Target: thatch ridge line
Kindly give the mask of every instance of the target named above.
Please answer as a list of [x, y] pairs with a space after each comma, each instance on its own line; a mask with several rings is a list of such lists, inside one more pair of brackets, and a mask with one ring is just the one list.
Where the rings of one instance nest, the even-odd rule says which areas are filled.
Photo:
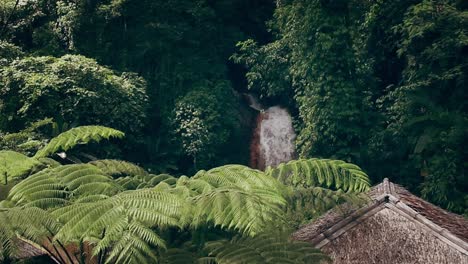
[[389, 182], [388, 178], [384, 178], [383, 183], [383, 193], [386, 194], [391, 194], [390, 189]]
[[404, 203], [399, 201], [395, 203], [391, 200], [389, 204], [388, 202], [385, 206], [391, 209], [396, 212], [401, 214], [411, 221], [419, 223], [426, 227], [437, 237], [445, 242], [449, 242], [458, 249], [462, 254], [468, 255], [468, 243], [453, 234], [445, 228], [443, 228], [431, 221]]
[[369, 216], [373, 215], [380, 210], [378, 207], [386, 202], [386, 194], [377, 198], [371, 205], [361, 208], [354, 212], [349, 216], [339, 221], [316, 237], [311, 242], [315, 247], [319, 248], [325, 245], [329, 242], [337, 237], [353, 226], [353, 225], [347, 228], [348, 225], [354, 222], [357, 223], [361, 222], [358, 220], [367, 214], [367, 213], [372, 212]]
[[[337, 222], [310, 241], [312, 245], [319, 249], [326, 245], [352, 228], [383, 209], [387, 208], [403, 216], [409, 220], [420, 225], [440, 240], [448, 244], [464, 255], [468, 255], [468, 243], [454, 235], [448, 230], [439, 226], [416, 211], [407, 205], [397, 197], [391, 194], [385, 193], [375, 198], [374, 202], [357, 210], [347, 217]], [[390, 190], [390, 189], [384, 186], [381, 186]]]

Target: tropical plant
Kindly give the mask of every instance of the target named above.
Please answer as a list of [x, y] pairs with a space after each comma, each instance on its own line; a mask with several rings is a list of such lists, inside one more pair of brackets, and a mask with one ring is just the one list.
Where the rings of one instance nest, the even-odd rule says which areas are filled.
[[[315, 210], [323, 210], [346, 199], [353, 192], [362, 192], [369, 188], [368, 176], [356, 166], [339, 161], [313, 159], [289, 162], [263, 172], [240, 165], [227, 165], [206, 171], [202, 170], [191, 177], [183, 176], [176, 178], [169, 175], [152, 175], [139, 166], [128, 162], [113, 160], [96, 160], [89, 163], [49, 166], [32, 173], [12, 188], [7, 199], [0, 204], [0, 216], [8, 221], [0, 249], [4, 256], [11, 255], [17, 240], [32, 241], [59, 263], [86, 263], [93, 259], [99, 263], [176, 263], [185, 258], [186, 263], [233, 263], [280, 263], [286, 259], [291, 263], [311, 263], [317, 259], [326, 260], [325, 256], [304, 243], [288, 241], [287, 236], [279, 236], [272, 230], [288, 230], [287, 215], [300, 202], [323, 200], [322, 207]], [[101, 127], [79, 127], [61, 134], [50, 142], [38, 156], [43, 156], [81, 143], [121, 134], [117, 131]], [[174, 242], [170, 232], [184, 234], [185, 230], [202, 230], [206, 228], [220, 230], [224, 239], [237, 235], [233, 240], [203, 240], [200, 247], [191, 253], [171, 248]], [[227, 252], [237, 247], [234, 255]], [[28, 160], [37, 160], [24, 156]]]
[[[8, 181], [21, 178], [38, 170], [59, 165], [54, 159], [46, 158], [60, 150], [66, 151], [80, 144], [85, 144], [91, 142], [98, 142], [103, 139], [116, 138], [121, 138], [125, 135], [123, 132], [113, 129], [101, 126], [83, 126], [81, 127], [73, 128], [60, 134], [56, 137], [50, 140], [45, 146], [38, 150], [33, 157], [29, 157], [21, 153], [9, 150], [0, 150], [0, 174], [2, 177], [2, 182], [6, 185]], [[6, 139], [2, 136], [2, 140]]]
[[288, 241], [287, 237], [275, 236], [269, 234], [253, 237], [236, 237], [229, 241], [223, 240], [210, 243], [206, 246], [215, 263], [221, 264], [242, 263], [266, 263], [270, 264], [299, 263], [316, 263], [325, 262], [330, 259], [319, 250], [314, 248], [310, 243], [295, 241]]
[[0, 68], [0, 113], [4, 118], [0, 118], [0, 130], [11, 132], [23, 128], [26, 124], [47, 118], [52, 118], [57, 122], [75, 123], [80, 125], [97, 124], [111, 126], [129, 132], [137, 133], [141, 129], [145, 121], [146, 116], [145, 112], [147, 104], [146, 85], [145, 81], [133, 73], [125, 73], [118, 74], [112, 70], [102, 66], [92, 59], [77, 55], [66, 55], [59, 58], [49, 56], [39, 57], [26, 57], [14, 60], [6, 66]]
[[51, 140], [45, 147], [41, 149], [36, 153], [34, 157], [37, 158], [46, 157], [60, 150], [66, 151], [71, 148], [79, 144], [86, 144], [91, 141], [98, 142], [103, 139], [116, 138], [121, 138], [125, 135], [123, 132], [110, 128], [99, 126], [79, 126], [81, 127], [74, 128], [62, 133], [56, 137]]
[[173, 121], [175, 139], [182, 142], [182, 150], [194, 160], [195, 169], [216, 166], [220, 164], [224, 164], [221, 153], [234, 135], [239, 134], [240, 126], [238, 120], [240, 118], [239, 111], [239, 107], [235, 95], [226, 82], [213, 82], [205, 81], [195, 86], [195, 89], [177, 100], [174, 112], [175, 117]]

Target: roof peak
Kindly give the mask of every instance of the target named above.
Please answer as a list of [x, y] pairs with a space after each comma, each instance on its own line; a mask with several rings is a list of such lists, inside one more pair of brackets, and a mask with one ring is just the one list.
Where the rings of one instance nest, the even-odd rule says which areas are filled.
[[297, 240], [309, 241], [317, 247], [322, 246], [330, 241], [326, 238], [331, 235], [338, 236], [364, 219], [386, 208], [404, 216], [406, 218], [413, 222], [421, 224], [430, 230], [438, 237], [468, 254], [468, 222], [464, 217], [446, 211], [414, 195], [400, 185], [392, 183], [388, 178], [384, 178], [382, 182], [372, 187], [369, 193], [371, 200], [370, 202], [362, 205], [354, 206], [350, 204], [345, 204], [331, 210], [311, 223], [300, 228], [293, 236]]
[[399, 197], [398, 196], [395, 190], [395, 184], [391, 182], [390, 181], [388, 178], [384, 178], [382, 182], [374, 187], [376, 190], [378, 195], [391, 195], [397, 197]]

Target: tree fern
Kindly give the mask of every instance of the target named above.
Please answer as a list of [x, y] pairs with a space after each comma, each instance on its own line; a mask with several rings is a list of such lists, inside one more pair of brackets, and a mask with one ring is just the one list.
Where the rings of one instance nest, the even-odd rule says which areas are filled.
[[207, 245], [210, 254], [217, 264], [232, 264], [269, 263], [282, 264], [289, 263], [293, 264], [318, 263], [322, 263], [330, 259], [318, 250], [313, 247], [310, 243], [294, 241], [289, 241], [283, 236], [276, 236], [273, 234], [264, 234], [254, 237], [236, 237], [229, 241], [225, 240], [212, 242]]
[[16, 235], [6, 212], [7, 211], [0, 211], [0, 223], [2, 223], [0, 226], [0, 262], [5, 262], [13, 256], [15, 255], [18, 249], [14, 241]]
[[41, 171], [29, 177], [18, 184], [10, 190], [9, 199], [19, 205], [30, 206], [34, 206], [42, 208], [48, 208], [62, 206], [71, 201], [90, 195], [112, 195], [122, 190], [119, 185], [113, 182], [112, 177], [103, 173], [100, 169], [95, 166], [88, 164], [76, 164], [72, 165], [66, 165]]
[[40, 167], [44, 167], [42, 163], [35, 159], [26, 156], [18, 152], [6, 150], [2, 150], [4, 151], [0, 151], [0, 182], [6, 185], [9, 181], [24, 177], [33, 171], [40, 168]]
[[39, 150], [34, 157], [39, 158], [48, 156], [60, 150], [66, 151], [71, 148], [79, 144], [85, 144], [89, 142], [94, 141], [98, 142], [103, 139], [116, 138], [122, 138], [124, 135], [124, 133], [118, 130], [106, 127], [100, 126], [80, 126], [69, 130], [60, 134], [56, 137], [51, 140], [44, 148]]
[[320, 187], [313, 187], [311, 188], [297, 188], [292, 192], [292, 196], [289, 197], [289, 206], [297, 209], [295, 210], [300, 210], [306, 206], [313, 209], [315, 212], [322, 213], [331, 208], [337, 205], [341, 204], [345, 202], [352, 204], [358, 204], [366, 202], [367, 200], [365, 196], [360, 196], [353, 193], [346, 193], [341, 190], [335, 191], [328, 189]]
[[272, 222], [276, 221], [281, 222], [283, 218], [283, 213], [282, 209], [286, 204], [284, 197], [284, 188], [278, 181], [260, 171], [239, 165], [227, 165], [207, 171], [201, 171], [185, 183], [188, 188], [195, 190], [199, 193], [193, 197], [194, 204], [194, 218], [192, 224], [196, 225], [206, 222], [211, 223], [222, 228], [237, 230], [248, 235], [254, 235], [270, 227]]
[[157, 256], [153, 253], [154, 247], [165, 248], [165, 242], [152, 228], [164, 229], [171, 227], [181, 227], [186, 224], [182, 219], [184, 215], [188, 215], [190, 207], [187, 200], [169, 192], [149, 189], [134, 191], [126, 191], [106, 199], [88, 203], [77, 203], [56, 210], [52, 213], [63, 225], [55, 238], [67, 241], [76, 241], [83, 240], [96, 241], [93, 253], [97, 255], [104, 251], [109, 251], [108, 262], [115, 263], [140, 263], [142, 256], [149, 257], [154, 260]]
[[193, 252], [185, 248], [171, 248], [166, 250], [162, 251], [161, 256], [161, 260], [157, 263], [162, 264], [216, 264], [215, 258], [211, 257], [208, 257], [206, 252], [202, 251], [203, 252]]
[[[196, 255], [190, 251], [179, 248], [172, 248], [163, 252], [162, 256], [162, 260], [158, 263], [163, 264], [199, 264], [198, 259]], [[212, 263], [215, 264], [214, 260]]]
[[104, 159], [106, 160], [98, 160], [90, 162], [89, 163], [98, 167], [105, 173], [114, 177], [129, 176], [145, 176], [149, 173], [142, 168], [130, 162], [118, 160]]
[[[257, 193], [251, 192], [247, 192], [239, 188], [233, 187], [228, 188], [219, 188], [211, 192], [205, 194], [201, 194], [193, 198], [195, 203], [193, 225], [195, 226], [207, 223], [211, 223], [222, 228], [236, 230], [249, 235], [254, 235], [267, 229], [276, 221], [282, 222], [283, 218], [283, 212], [282, 208], [285, 204], [284, 199], [279, 195], [275, 196], [275, 193], [257, 189]], [[275, 198], [274, 201], [271, 197]]]
[[312, 187], [308, 188], [300, 187], [295, 187], [291, 192], [287, 199], [288, 200], [288, 204], [285, 210], [285, 217], [287, 220], [288, 227], [292, 229], [296, 229], [303, 225], [308, 223], [313, 219], [319, 216], [330, 209], [341, 204], [346, 203], [352, 206], [354, 205], [358, 206], [361, 205], [369, 200], [367, 196], [355, 193], [343, 192], [341, 189], [336, 191], [320, 187]]
[[[25, 243], [32, 243], [40, 250], [47, 253], [56, 263], [73, 263], [74, 257], [68, 253], [63, 243], [58, 240], [53, 241], [52, 239], [61, 226], [48, 212], [35, 207], [29, 208], [15, 208], [3, 209], [0, 213], [0, 218], [5, 221], [3, 227], [8, 226], [10, 229], [10, 233], [6, 233], [10, 236], [10, 243], [15, 246], [21, 239]], [[10, 255], [15, 257], [15, 254]], [[13, 231], [13, 237], [12, 235], [11, 231]]]
[[116, 179], [115, 182], [121, 185], [124, 189], [128, 190], [132, 190], [153, 187], [157, 185], [162, 182], [166, 183], [171, 185], [177, 182], [176, 178], [168, 174], [161, 174], [159, 175], [150, 174], [146, 175], [142, 175], [132, 176], [121, 177]]
[[269, 175], [261, 171], [257, 170], [241, 165], [226, 165], [214, 168], [208, 171], [200, 171], [191, 179], [201, 179], [215, 188], [223, 187], [236, 186], [245, 190], [259, 189], [266, 189], [281, 193], [285, 191], [285, 186]]
[[[111, 263], [138, 263], [162, 261], [160, 255], [169, 256], [171, 251], [164, 251], [166, 244], [161, 232], [169, 228], [180, 229], [211, 226], [243, 235], [233, 240], [213, 243], [209, 247], [211, 256], [199, 259], [194, 254], [189, 259], [195, 263], [307, 263], [312, 258], [323, 259], [323, 255], [302, 244], [264, 235], [259, 235], [277, 228], [285, 228], [285, 214], [291, 209], [300, 210], [302, 204], [311, 204], [317, 210], [345, 200], [352, 195], [348, 192], [364, 190], [368, 185], [367, 176], [358, 167], [340, 161], [316, 160], [290, 162], [264, 172], [239, 165], [228, 165], [200, 172], [193, 176], [175, 178], [169, 175], [152, 175], [132, 163], [113, 160], [94, 161], [86, 164], [60, 165], [49, 159], [49, 167], [28, 177], [12, 188], [7, 200], [20, 208], [12, 208], [10, 219], [19, 223], [18, 229], [25, 238], [33, 238], [37, 241], [51, 239], [48, 244], [56, 246], [60, 243], [89, 244], [95, 258]], [[39, 221], [28, 227], [27, 220], [35, 212], [41, 215]], [[182, 261], [184, 252], [171, 259], [175, 262]], [[66, 263], [66, 254], [60, 254], [55, 257]], [[319, 186], [334, 186], [336, 192]], [[44, 164], [48, 159], [39, 158]], [[238, 252], [232, 255], [229, 251]], [[85, 255], [90, 252], [80, 252]]]
[[287, 185], [292, 186], [313, 187], [318, 186], [331, 187], [347, 191], [360, 192], [368, 190], [370, 185], [368, 175], [357, 166], [353, 164], [338, 160], [321, 159], [317, 159], [305, 159], [295, 160], [285, 163], [280, 164], [275, 168], [268, 168], [265, 173], [277, 179], [281, 182]]

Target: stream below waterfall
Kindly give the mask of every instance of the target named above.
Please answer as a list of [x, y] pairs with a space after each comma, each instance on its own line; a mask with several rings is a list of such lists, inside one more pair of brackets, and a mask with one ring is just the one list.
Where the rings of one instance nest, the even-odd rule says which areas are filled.
[[250, 145], [250, 167], [263, 170], [269, 166], [273, 167], [283, 162], [286, 162], [295, 158], [295, 139], [296, 135], [292, 123], [292, 119], [287, 109], [279, 106], [272, 106], [265, 109], [254, 96], [250, 94], [245, 94], [250, 107], [258, 111], [257, 118]]

